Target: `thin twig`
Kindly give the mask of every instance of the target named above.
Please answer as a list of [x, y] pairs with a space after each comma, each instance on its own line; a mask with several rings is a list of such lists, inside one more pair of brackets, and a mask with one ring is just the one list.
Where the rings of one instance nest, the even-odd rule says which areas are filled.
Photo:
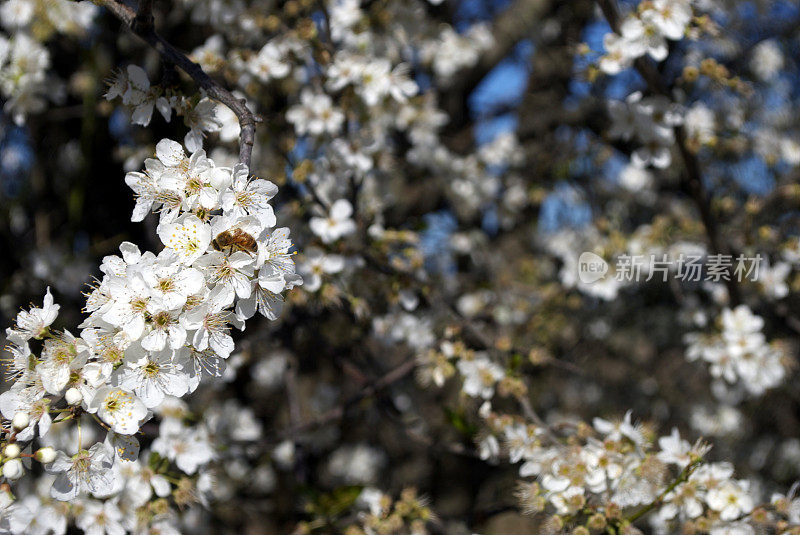
[[682, 483], [686, 482], [698, 466], [702, 463], [702, 459], [698, 459], [693, 461], [683, 469], [676, 479], [657, 496], [655, 500], [639, 509], [629, 517], [626, 520], [631, 524], [651, 511], [662, 504], [666, 496]]
[[[152, 25], [142, 24], [137, 23], [137, 13], [125, 5], [113, 0], [99, 0], [99, 4], [105, 7], [121, 21], [135, 34], [157, 51], [164, 60], [177, 66], [195, 81], [206, 93], [211, 98], [218, 101], [229, 108], [237, 116], [241, 128], [240, 141], [239, 161], [249, 167], [251, 163], [252, 149], [254, 144], [256, 124], [258, 120], [254, 114], [246, 107], [244, 99], [238, 99], [229, 91], [213, 79], [203, 70], [201, 66], [194, 62], [168, 42], [156, 32]], [[139, 6], [143, 8], [153, 3], [148, 0], [144, 0]]]
[[312, 420], [291, 427], [278, 433], [278, 437], [282, 439], [296, 436], [303, 433], [315, 430], [325, 425], [342, 419], [348, 410], [361, 401], [374, 395], [410, 374], [416, 367], [416, 359], [411, 357], [379, 378], [363, 387], [359, 392], [348, 399], [342, 404], [325, 412]]
[[526, 394], [517, 398], [520, 405], [526, 418], [530, 420], [541, 429], [550, 441], [554, 444], [560, 444], [560, 441], [551, 428], [536, 412]]

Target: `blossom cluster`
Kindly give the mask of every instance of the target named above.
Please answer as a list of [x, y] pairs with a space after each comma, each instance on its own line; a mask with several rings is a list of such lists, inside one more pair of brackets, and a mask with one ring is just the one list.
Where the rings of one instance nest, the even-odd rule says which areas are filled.
[[447, 83], [459, 70], [470, 67], [476, 63], [481, 52], [490, 48], [494, 43], [494, 39], [488, 26], [484, 24], [475, 24], [461, 35], [450, 28], [445, 28], [437, 40], [429, 43], [422, 50], [422, 58], [431, 63], [435, 74]]
[[777, 344], [768, 344], [763, 333], [764, 320], [755, 314], [745, 305], [740, 305], [732, 310], [728, 308], [723, 310], [720, 318], [721, 328], [719, 332], [710, 334], [702, 333], [688, 333], [685, 338], [688, 345], [686, 356], [689, 361], [701, 360], [708, 363], [711, 375], [718, 379], [722, 379], [729, 384], [743, 387], [750, 396], [758, 396], [782, 383], [787, 373], [787, 359], [782, 348]]
[[416, 490], [412, 488], [405, 488], [397, 500], [375, 488], [367, 487], [358, 495], [357, 504], [365, 510], [358, 513], [358, 522], [348, 527], [345, 532], [348, 535], [364, 535], [390, 533], [416, 535], [424, 535], [430, 532], [426, 528], [426, 524], [434, 518], [432, 511], [427, 507], [427, 500], [423, 497], [418, 496]]
[[[51, 62], [50, 53], [42, 43], [54, 32], [77, 35], [82, 35], [95, 17], [96, 7], [89, 3], [77, 3], [66, 0], [9, 0], [0, 5], [0, 23], [9, 33], [8, 38], [0, 31], [0, 93], [5, 101], [3, 111], [13, 117], [17, 124], [24, 124], [26, 115], [43, 111], [48, 101], [57, 99], [59, 95], [58, 89], [61, 84], [49, 70]], [[36, 24], [36, 32], [31, 28]]]
[[[52, 328], [60, 308], [48, 289], [42, 306], [21, 311], [5, 335], [9, 343], [11, 389], [0, 395], [0, 412], [13, 423], [4, 453], [3, 474], [8, 482], [21, 478], [26, 470], [19, 460], [20, 450], [35, 441], [55, 444], [38, 450], [35, 456], [55, 478], [48, 479], [52, 498], [71, 501], [83, 496], [108, 497], [127, 489], [142, 489], [130, 478], [143, 476], [138, 464], [139, 444], [135, 435], [152, 416], [163, 414], [158, 437], [152, 444], [152, 452], [190, 476], [216, 456], [203, 428], [190, 429], [179, 419], [167, 417], [175, 399], [195, 390], [204, 376], [221, 377], [234, 347], [230, 329], [240, 327], [257, 312], [273, 320], [280, 312], [282, 291], [302, 283], [293, 263], [288, 228], [274, 228], [277, 220], [268, 201], [277, 193], [277, 186], [263, 179], [251, 178], [246, 166], [219, 167], [201, 149], [188, 156], [179, 143], [165, 139], [156, 145], [156, 158], [146, 159], [144, 172], [130, 172], [125, 179], [137, 196], [132, 221], [141, 221], [151, 210], [159, 213], [158, 235], [165, 247], [160, 253], [144, 252], [127, 241], [120, 246], [121, 256], [107, 256], [99, 268], [104, 273], [87, 294], [86, 312], [79, 336]], [[81, 429], [82, 413], [90, 414], [108, 430], [106, 438], [89, 446], [78, 437], [77, 443], [52, 440], [52, 429], [75, 419]], [[126, 523], [136, 522], [137, 508], [149, 499], [150, 494], [138, 491], [133, 507], [126, 509]], [[156, 495], [170, 494], [170, 485], [156, 473], [148, 476]], [[117, 521], [123, 516], [106, 501], [106, 514]]]
[[599, 67], [606, 74], [614, 75], [631, 66], [634, 60], [646, 55], [656, 61], [663, 61], [668, 56], [668, 40], [682, 40], [693, 17], [690, 0], [655, 0], [641, 3], [637, 12], [626, 17], [620, 24], [619, 34], [612, 32], [605, 35], [603, 43], [606, 53], [600, 58]]
[[[439, 350], [420, 355], [420, 364], [434, 383], [440, 386], [457, 371], [462, 381], [461, 393], [481, 404], [477, 413], [483, 424], [477, 440], [479, 458], [495, 464], [502, 459], [517, 466], [520, 478], [516, 493], [521, 506], [528, 514], [545, 515], [547, 528], [556, 531], [578, 529], [582, 534], [605, 529], [629, 529], [631, 520], [638, 518], [640, 511], [653, 511], [648, 520], [654, 532], [667, 534], [686, 527], [709, 533], [755, 533], [760, 522], [782, 522], [785, 527], [797, 524], [797, 516], [789, 512], [791, 500], [779, 495], [772, 496], [772, 506], [759, 506], [760, 491], [748, 480], [735, 478], [732, 464], [725, 462], [708, 462], [706, 458], [711, 446], [701, 441], [690, 444], [674, 427], [670, 434], [656, 438], [648, 426], [633, 422], [631, 410], [619, 421], [595, 417], [591, 425], [571, 418], [546, 424], [529, 411], [522, 417], [499, 411], [494, 406], [504, 406], [499, 397], [526, 397], [524, 386], [515, 385], [514, 374], [485, 353], [469, 351], [460, 343], [445, 342]], [[749, 310], [727, 311], [728, 322], [748, 323]]]
[[[91, 425], [91, 420], [84, 414], [82, 434], [76, 434], [72, 420], [55, 422], [41, 442], [48, 445], [39, 449], [34, 458], [40, 462], [53, 461], [45, 466], [49, 471], [35, 478], [27, 477], [13, 481], [13, 495], [10, 489], [3, 491], [4, 502], [0, 506], [4, 532], [13, 534], [42, 533], [64, 534], [71, 523], [84, 532], [92, 533], [101, 525], [105, 533], [147, 532], [152, 531], [169, 534], [180, 533], [181, 519], [167, 502], [183, 507], [199, 503], [205, 505], [214, 493], [216, 477], [210, 462], [219, 458], [219, 444], [212, 440], [211, 429], [207, 423], [193, 426], [186, 425], [187, 410], [178, 398], [168, 398], [153, 412], [160, 418], [159, 435], [149, 449], [122, 451], [119, 438], [109, 431], [102, 443], [101, 428]], [[87, 450], [80, 447], [80, 440], [96, 443]], [[8, 464], [14, 460], [5, 462], [4, 473]]]
[[46, 83], [46, 71], [50, 65], [50, 57], [46, 48], [26, 34], [20, 32], [15, 34], [9, 40], [0, 35], [0, 87], [3, 97], [7, 100], [4, 106], [4, 111], [12, 115], [17, 123], [23, 123], [25, 114], [42, 111], [45, 107], [48, 90]]
[[641, 92], [634, 92], [627, 97], [625, 101], [609, 100], [608, 109], [613, 122], [609, 130], [609, 136], [627, 141], [634, 141], [640, 146], [633, 151], [630, 159], [634, 165], [641, 168], [651, 166], [661, 169], [668, 167], [672, 161], [671, 152], [675, 140], [674, 127], [683, 124], [683, 110], [664, 96], [642, 97]]
[[124, 71], [116, 73], [105, 96], [107, 100], [120, 99], [123, 105], [131, 109], [131, 123], [143, 126], [149, 126], [155, 108], [168, 123], [173, 111], [184, 118], [184, 122], [189, 129], [184, 139], [184, 144], [189, 152], [195, 152], [202, 149], [205, 133], [224, 131], [220, 134], [223, 139], [230, 140], [238, 136], [238, 124], [233, 116], [234, 124], [223, 123], [217, 116], [218, 105], [206, 97], [202, 97], [198, 102], [196, 98], [189, 98], [171, 89], [151, 84], [146, 72], [140, 66], [130, 64]]
[[755, 499], [748, 481], [733, 478], [733, 468], [727, 463], [700, 464], [709, 447], [699, 442], [693, 445], [681, 438], [676, 428], [670, 435], [659, 437], [656, 446], [647, 439], [642, 427], [632, 424], [630, 411], [621, 422], [616, 422], [595, 418], [589, 438], [572, 445], [542, 445], [548, 441], [536, 427], [519, 424], [505, 427], [504, 432], [510, 463], [520, 462], [520, 476], [527, 478], [535, 476], [537, 481], [522, 480], [517, 490], [523, 507], [532, 512], [552, 511], [564, 523], [581, 523], [591, 530], [614, 524], [639, 509], [655, 502], [658, 508], [649, 521], [657, 533], [671, 533], [677, 526], [692, 522], [703, 523], [706, 532], [725, 533], [745, 524], [738, 522], [755, 508]]
[[[693, 12], [690, 0], [656, 0], [641, 3], [635, 13], [631, 13], [620, 22], [619, 33], [613, 32], [605, 34], [603, 42], [606, 53], [599, 58], [599, 69], [606, 74], [615, 75], [632, 66], [637, 59], [648, 56], [659, 63], [668, 56], [668, 40], [677, 41], [683, 39], [693, 18]], [[624, 102], [613, 100], [608, 101], [609, 114], [614, 122], [608, 134], [613, 138], [619, 138], [627, 141], [634, 140], [641, 146], [635, 149], [631, 156], [632, 163], [639, 167], [653, 166], [662, 170], [671, 164], [671, 149], [674, 144], [674, 127], [684, 123], [683, 110], [670, 102], [668, 98], [661, 96], [642, 98], [641, 92], [634, 92], [628, 96]]]

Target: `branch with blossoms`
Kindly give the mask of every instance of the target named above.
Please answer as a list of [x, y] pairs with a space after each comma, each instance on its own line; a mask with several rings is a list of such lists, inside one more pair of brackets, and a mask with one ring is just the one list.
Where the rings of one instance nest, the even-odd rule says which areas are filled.
[[[735, 259], [734, 250], [722, 233], [712, 211], [712, 198], [705, 186], [696, 150], [691, 149], [689, 134], [678, 106], [670, 100], [676, 89], [670, 84], [665, 84], [653, 61], [664, 61], [668, 55], [667, 40], [679, 40], [692, 31], [698, 31], [709, 25], [706, 19], [694, 16], [690, 2], [672, 2], [664, 1], [643, 3], [635, 12], [623, 18], [614, 0], [598, 0], [598, 4], [613, 31], [604, 37], [606, 52], [599, 60], [598, 69], [612, 76], [623, 68], [633, 66], [646, 82], [649, 89], [655, 96], [643, 99], [638, 92], [630, 95], [625, 103], [611, 102], [608, 110], [621, 116], [627, 113], [634, 123], [642, 121], [634, 130], [645, 127], [637, 134], [646, 145], [632, 152], [633, 162], [640, 167], [649, 164], [663, 168], [671, 162], [670, 154], [673, 144], [677, 148], [683, 163], [681, 183], [690, 196], [700, 216], [712, 254]], [[752, 347], [759, 346], [758, 364], [749, 371], [736, 372], [737, 359], [743, 358], [738, 349], [728, 346], [717, 352], [707, 350], [714, 343], [696, 333], [685, 337], [691, 344], [687, 357], [692, 361], [700, 354], [711, 364], [711, 373], [716, 377], [724, 376], [727, 383], [737, 383], [738, 377], [749, 392], [761, 393], [780, 384], [786, 376], [787, 360], [783, 350], [766, 346], [760, 333], [762, 318], [754, 316], [748, 327], [741, 325], [730, 329], [729, 339], [738, 339], [741, 328], [750, 333]], [[749, 307], [741, 306], [740, 278], [730, 275], [723, 278], [731, 308], [723, 311], [723, 325], [732, 312], [745, 317], [750, 315]], [[741, 92], [747, 92], [745, 84], [712, 61], [705, 63], [704, 73]], [[782, 304], [770, 305], [768, 310], [778, 316], [789, 330], [797, 331], [796, 319], [792, 318]], [[631, 138], [631, 131], [624, 131], [624, 127], [612, 129], [614, 137]], [[644, 133], [650, 120], [655, 127]], [[698, 28], [690, 29], [690, 23], [698, 24]]]
[[[598, 4], [616, 36], [610, 33], [606, 41], [609, 47], [606, 63], [606, 72], [614, 73], [620, 67], [609, 63], [621, 60], [620, 65], [632, 61], [635, 68], [646, 82], [651, 92], [663, 98], [669, 98], [674, 88], [666, 85], [651, 60], [664, 60], [667, 52], [665, 38], [676, 40], [682, 38], [691, 17], [691, 8], [687, 2], [657, 3], [654, 9], [645, 12], [644, 22], [633, 16], [622, 21], [616, 0], [598, 0]], [[689, 150], [687, 133], [681, 120], [672, 125], [675, 143], [681, 156], [685, 169], [683, 184], [693, 200], [705, 229], [711, 250], [714, 254], [733, 255], [734, 251], [722, 236], [717, 222], [712, 212], [711, 197], [704, 185], [700, 164], [696, 155]], [[741, 302], [740, 292], [734, 277], [730, 276], [725, 280], [731, 303], [734, 307]], [[644, 43], [641, 51], [632, 52], [621, 50], [626, 46], [639, 41]], [[645, 36], [649, 24], [659, 25], [659, 29], [651, 36]]]
[[[251, 179], [248, 168], [239, 162], [233, 169], [218, 166], [200, 150], [188, 156], [179, 143], [164, 139], [156, 146], [156, 158], [146, 159], [144, 172], [129, 172], [125, 179], [136, 195], [133, 221], [141, 221], [151, 210], [159, 213], [158, 235], [165, 248], [158, 253], [141, 252], [137, 246], [125, 241], [120, 247], [121, 256], [107, 256], [100, 267], [104, 275], [89, 291], [85, 309], [90, 315], [80, 326], [80, 335], [52, 329], [60, 308], [48, 289], [43, 306], [20, 312], [6, 336], [12, 358], [8, 372], [14, 381], [9, 390], [0, 395], [0, 412], [12, 422], [4, 437], [3, 477], [12, 482], [24, 477], [26, 471], [19, 458], [23, 451], [47, 440], [52, 425], [74, 420], [79, 431], [74, 455], [42, 446], [31, 456], [42, 463], [46, 471], [56, 475], [50, 495], [59, 500], [71, 501], [88, 493], [105, 495], [119, 482], [119, 464], [136, 462], [140, 450], [136, 434], [168, 396], [181, 397], [195, 390], [204, 379], [220, 376], [234, 348], [231, 327], [244, 328], [245, 322], [257, 313], [275, 320], [280, 311], [281, 292], [302, 283], [294, 268], [288, 228], [275, 229], [276, 219], [268, 200], [277, 193], [277, 187], [265, 180]], [[166, 474], [172, 460], [188, 475], [196, 472], [198, 462], [181, 461], [172, 450], [153, 448], [168, 460], [155, 472]], [[107, 432], [105, 439], [89, 446], [83, 438], [87, 414]]]
[[249, 168], [251, 163], [253, 146], [255, 141], [255, 134], [256, 124], [261, 120], [249, 110], [244, 99], [237, 98], [229, 91], [208, 75], [201, 66], [194, 62], [159, 35], [153, 27], [152, 4], [151, 0], [142, 0], [139, 13], [134, 11], [124, 4], [115, 0], [102, 0], [101, 5], [105, 7], [119, 19], [127, 28], [157, 51], [166, 63], [177, 66], [193, 79], [202, 90], [210, 97], [226, 106], [237, 116], [240, 127], [240, 136], [239, 162]]

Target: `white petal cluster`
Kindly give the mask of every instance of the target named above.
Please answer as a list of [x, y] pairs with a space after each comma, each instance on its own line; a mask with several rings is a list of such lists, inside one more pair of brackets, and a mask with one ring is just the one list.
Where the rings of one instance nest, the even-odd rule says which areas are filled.
[[721, 317], [721, 331], [713, 334], [691, 333], [686, 336], [688, 361], [702, 360], [708, 363], [710, 373], [716, 378], [722, 379], [731, 385], [741, 385], [751, 396], [760, 396], [767, 390], [778, 386], [786, 376], [786, 357], [779, 347], [768, 344], [762, 331], [764, 322], [762, 318], [753, 314], [747, 305], [740, 305], [734, 309], [723, 309]]
[[0, 34], [0, 93], [5, 101], [3, 108], [4, 112], [12, 115], [17, 124], [23, 124], [27, 114], [40, 112], [45, 108], [48, 94], [50, 89], [47, 84], [47, 70], [50, 66], [50, 55], [46, 48], [27, 34], [19, 31], [8, 40]]
[[105, 96], [107, 100], [120, 99], [121, 103], [130, 109], [132, 123], [147, 127], [150, 123], [154, 109], [157, 109], [166, 122], [170, 122], [173, 112], [182, 117], [189, 130], [184, 139], [184, 144], [191, 153], [202, 149], [205, 132], [217, 132], [223, 128], [223, 123], [217, 116], [217, 105], [206, 96], [198, 101], [178, 94], [169, 89], [165, 90], [160, 86], [151, 84], [147, 74], [141, 67], [129, 64], [126, 70], [118, 72], [111, 81]]
[[[80, 336], [51, 328], [60, 310], [48, 288], [43, 305], [21, 311], [6, 333], [12, 358], [10, 364], [11, 389], [0, 395], [0, 412], [13, 423], [18, 442], [38, 438], [50, 441], [51, 408], [74, 412], [78, 407], [98, 419], [109, 430], [105, 443], [97, 442], [86, 450], [79, 441], [76, 454], [69, 456], [62, 451], [41, 456], [48, 461], [47, 470], [56, 476], [50, 494], [58, 500], [73, 500], [88, 493], [100, 498], [118, 491], [119, 458], [127, 463], [136, 459], [140, 445], [134, 435], [161, 407], [197, 388], [204, 375], [219, 376], [235, 346], [230, 332], [258, 312], [274, 320], [280, 310], [281, 292], [303, 282], [295, 272], [288, 229], [275, 229], [276, 218], [268, 202], [278, 189], [268, 181], [250, 177], [246, 166], [219, 167], [200, 150], [188, 157], [180, 143], [163, 139], [156, 147], [156, 158], [146, 160], [144, 172], [130, 172], [125, 179], [137, 196], [132, 220], [141, 220], [152, 210], [160, 212], [157, 233], [165, 248], [157, 254], [141, 251], [135, 244], [123, 242], [119, 256], [106, 256], [100, 267], [103, 274], [87, 295], [86, 311], [90, 314], [80, 326]], [[179, 419], [164, 419], [152, 450], [190, 475], [216, 455], [202, 429], [187, 429]], [[7, 480], [23, 476], [23, 464], [13, 461], [16, 443], [8, 445], [3, 468]], [[42, 347], [38, 354], [32, 353], [31, 344]]]
[[323, 93], [316, 93], [309, 89], [305, 89], [301, 92], [300, 103], [290, 108], [286, 114], [287, 120], [294, 125], [296, 133], [301, 136], [308, 134], [313, 136], [330, 135], [336, 135], [340, 130], [345, 118], [343, 112], [333, 105], [331, 97]]
[[755, 506], [756, 498], [751, 490], [749, 481], [735, 479], [733, 467], [727, 462], [704, 465], [697, 469], [686, 482], [681, 483], [665, 496], [665, 504], [650, 521], [658, 533], [669, 533], [676, 523], [696, 519], [708, 511], [713, 512], [713, 517], [718, 518], [709, 532], [714, 533], [737, 533], [744, 529], [743, 533], [753, 533], [751, 526], [735, 522], [741, 517], [751, 512]]
[[[614, 422], [599, 418], [594, 419], [594, 429], [597, 435], [563, 444], [547, 445], [546, 433], [541, 427], [519, 423], [504, 423], [495, 427], [498, 436], [504, 439], [509, 462], [520, 463], [520, 477], [536, 477], [536, 484], [523, 484], [519, 494], [524, 506], [533, 511], [553, 511], [558, 515], [574, 515], [590, 502], [601, 512], [607, 503], [619, 508], [636, 508], [652, 503], [660, 496], [651, 524], [658, 533], [672, 533], [676, 526], [705, 514], [710, 520], [711, 533], [729, 533], [740, 518], [753, 510], [757, 497], [751, 490], [749, 481], [735, 479], [732, 466], [727, 463], [698, 464], [710, 448], [700, 442], [692, 445], [681, 437], [676, 428], [669, 435], [658, 438], [656, 447], [644, 438], [641, 426], [634, 424], [629, 411], [622, 420]], [[668, 486], [678, 472], [684, 475], [669, 491]]]
[[672, 163], [671, 150], [675, 140], [673, 127], [683, 123], [683, 109], [662, 96], [648, 97], [642, 98], [641, 92], [634, 92], [623, 101], [612, 100], [608, 102], [608, 112], [613, 121], [608, 134], [613, 138], [637, 142], [640, 146], [632, 152], [631, 159], [633, 164], [641, 168], [651, 166], [661, 169], [668, 167]]
[[436, 41], [429, 42], [422, 50], [422, 56], [425, 61], [430, 62], [437, 76], [446, 82], [462, 69], [469, 68], [477, 62], [482, 52], [490, 48], [495, 42], [488, 25], [479, 23], [471, 27], [463, 35], [448, 27], [443, 30]]
[[[493, 411], [495, 383], [507, 376], [503, 368], [484, 353], [442, 348], [443, 357], [455, 361], [455, 367], [463, 377], [463, 392], [482, 403], [477, 413], [486, 425], [488, 433], [476, 438], [480, 458], [494, 462], [501, 458], [518, 465], [520, 481], [517, 495], [525, 512], [554, 514], [568, 521], [590, 506], [594, 512], [607, 515], [619, 510], [632, 511], [654, 505], [651, 524], [657, 533], [673, 533], [676, 527], [704, 516], [712, 533], [753, 532], [751, 526], [741, 520], [754, 510], [758, 495], [748, 480], [735, 479], [732, 466], [727, 463], [705, 463], [704, 458], [711, 447], [699, 440], [694, 445], [683, 438], [675, 427], [669, 435], [652, 440], [644, 425], [635, 422], [630, 410], [620, 419], [594, 418], [591, 426], [567, 420], [562, 424], [548, 425], [531, 413], [524, 419]], [[747, 310], [738, 309], [725, 315], [729, 333], [760, 331], [761, 322]], [[568, 429], [577, 431], [573, 436]]]
[[505, 377], [505, 372], [502, 367], [490, 360], [488, 356], [479, 354], [473, 360], [462, 359], [458, 361], [457, 368], [463, 377], [463, 384], [462, 389], [465, 394], [471, 397], [480, 397], [484, 399], [491, 399], [494, 394], [495, 386], [498, 381]]
[[58, 500], [67, 501], [73, 500], [82, 494], [91, 493], [98, 495], [108, 494], [113, 488], [114, 478], [111, 469], [113, 462], [113, 452], [103, 443], [96, 443], [88, 450], [81, 450], [70, 458], [62, 452], [58, 453], [56, 459], [46, 467], [50, 473], [59, 474], [52, 486], [51, 495]]
[[332, 91], [339, 91], [348, 86], [352, 86], [367, 106], [377, 106], [385, 97], [389, 96], [398, 102], [404, 102], [418, 92], [418, 86], [409, 75], [409, 66], [405, 62], [392, 67], [391, 62], [384, 58], [372, 58], [344, 50], [337, 53], [332, 64], [328, 69], [326, 88]]
[[308, 291], [313, 292], [318, 290], [322, 285], [323, 279], [323, 275], [331, 275], [339, 273], [345, 268], [345, 259], [342, 255], [326, 254], [320, 249], [315, 247], [310, 247], [305, 250], [304, 256], [304, 260], [299, 266], [299, 273], [303, 276], [304, 288]]
[[654, 0], [643, 5], [639, 12], [628, 16], [620, 25], [619, 33], [607, 33], [604, 38], [604, 46], [606, 53], [599, 61], [600, 69], [607, 74], [613, 75], [631, 66], [634, 60], [646, 55], [657, 61], [663, 61], [668, 55], [668, 40], [678, 40], [682, 39], [692, 18], [692, 9], [689, 0]]
[[48, 26], [61, 33], [81, 36], [86, 32], [98, 10], [93, 4], [75, 3], [68, 0], [9, 0], [0, 5], [0, 24], [10, 31], [29, 30], [32, 24], [39, 24], [41, 29]]
[[[655, 61], [663, 61], [668, 56], [668, 40], [679, 40], [683, 38], [693, 17], [690, 0], [654, 0], [640, 4], [637, 12], [626, 17], [620, 25], [619, 33], [610, 32], [604, 36], [605, 54], [599, 59], [599, 68], [604, 73], [614, 75], [631, 66], [635, 60], [647, 55]], [[608, 102], [609, 113], [613, 122], [609, 134], [613, 138], [620, 138], [626, 141], [635, 140], [640, 146], [631, 154], [632, 163], [641, 168], [652, 166], [663, 170], [672, 163], [671, 149], [674, 144], [674, 127], [683, 123], [683, 111], [663, 96], [644, 98], [638, 91], [628, 96], [625, 102], [612, 100]], [[692, 134], [703, 144], [713, 139], [713, 132], [692, 130]]]
[[349, 201], [345, 199], [339, 199], [332, 204], [327, 217], [312, 217], [309, 222], [310, 229], [326, 243], [332, 243], [343, 237], [354, 233], [356, 229], [356, 224], [352, 218], [353, 208]]
[[261, 81], [266, 83], [272, 79], [278, 79], [285, 78], [291, 71], [291, 64], [285, 61], [286, 53], [285, 47], [273, 41], [269, 41], [247, 62], [247, 68], [250, 73]]
[[51, 30], [66, 34], [83, 35], [91, 23], [97, 10], [91, 3], [79, 3], [66, 0], [10, 0], [0, 4], [0, 23], [9, 33], [8, 37], [0, 31], [0, 95], [4, 99], [3, 111], [11, 116], [17, 124], [23, 124], [27, 115], [44, 111], [48, 101], [57, 98], [62, 83], [48, 71], [51, 65], [50, 54], [38, 36], [49, 34]]

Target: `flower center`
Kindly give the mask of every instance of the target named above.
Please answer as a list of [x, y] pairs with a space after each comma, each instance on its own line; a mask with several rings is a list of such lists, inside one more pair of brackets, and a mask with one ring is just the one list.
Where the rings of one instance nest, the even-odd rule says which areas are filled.
[[154, 377], [158, 375], [160, 371], [160, 367], [157, 363], [150, 361], [144, 366], [143, 371], [144, 375], [150, 378]]
[[147, 300], [144, 298], [135, 298], [131, 303], [131, 307], [134, 312], [141, 313], [145, 312], [147, 307]]
[[153, 316], [153, 321], [154, 325], [158, 328], [163, 329], [169, 326], [173, 321], [171, 315], [167, 311], [163, 311]]
[[167, 293], [173, 291], [175, 286], [174, 281], [170, 278], [163, 278], [158, 281], [158, 287], [163, 293]]

